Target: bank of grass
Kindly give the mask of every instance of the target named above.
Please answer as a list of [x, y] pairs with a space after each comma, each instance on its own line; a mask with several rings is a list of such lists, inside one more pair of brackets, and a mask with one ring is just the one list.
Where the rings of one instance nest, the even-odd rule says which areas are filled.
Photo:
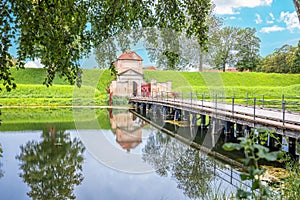
[[186, 98], [190, 98], [190, 93], [193, 92], [193, 98], [202, 99], [202, 94], [206, 100], [217, 97], [221, 101], [231, 102], [233, 97], [235, 99], [235, 103], [253, 105], [254, 103], [254, 98], [257, 98], [257, 105], [281, 109], [282, 94], [284, 96], [286, 104], [286, 108], [292, 111], [300, 111], [300, 74], [277, 74], [255, 73], [250, 72], [244, 73], [229, 73], [205, 72], [201, 73], [197, 72], [151, 71], [145, 71], [144, 73], [147, 80], [155, 79], [161, 82], [169, 80], [172, 81], [172, 90], [177, 93]]
[[[145, 80], [149, 82], [154, 78], [158, 82], [172, 81], [172, 88], [173, 92], [184, 93], [188, 96], [192, 92], [199, 95], [199, 99], [203, 93], [207, 97], [211, 97], [215, 95], [225, 100], [230, 101], [233, 96], [237, 103], [245, 103], [247, 96], [250, 104], [254, 97], [258, 99], [258, 101], [265, 100], [264, 105], [271, 104], [270, 102], [280, 101], [283, 93], [286, 98], [286, 100], [297, 106], [300, 96], [300, 74], [277, 74], [255, 73], [229, 73], [205, 72], [201, 73], [197, 72], [157, 71], [145, 70], [144, 75]], [[83, 78], [82, 87], [71, 86], [62, 78], [56, 77], [54, 81], [54, 85], [48, 88], [42, 84], [46, 75], [45, 69], [21, 69], [19, 70], [13, 69], [12, 74], [15, 78], [18, 85], [16, 90], [9, 93], [4, 91], [1, 92], [0, 104], [4, 106], [55, 106], [88, 105], [106, 105], [108, 98], [107, 89], [112, 78], [109, 70], [91, 69], [83, 70]]]
[[82, 79], [82, 85], [80, 88], [70, 85], [64, 80], [62, 78], [56, 77], [52, 86], [48, 87], [42, 84], [46, 75], [44, 69], [27, 69], [12, 70], [12, 74], [15, 79], [18, 87], [10, 92], [3, 91], [1, 92], [0, 105], [7, 106], [70, 106], [74, 105], [78, 106], [83, 105], [87, 105], [91, 106], [94, 105], [98, 106], [107, 104], [108, 97], [107, 90], [108, 86], [112, 79], [109, 71], [107, 70], [94, 69], [90, 70], [83, 70]]

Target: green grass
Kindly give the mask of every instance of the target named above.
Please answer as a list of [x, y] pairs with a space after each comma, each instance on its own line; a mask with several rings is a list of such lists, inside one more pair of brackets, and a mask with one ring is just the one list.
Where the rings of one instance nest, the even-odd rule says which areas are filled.
[[[232, 97], [236, 97], [236, 102], [241, 103], [245, 103], [246, 95], [250, 99], [256, 98], [260, 99], [264, 98], [266, 104], [270, 104], [271, 100], [280, 101], [282, 94], [284, 94], [287, 101], [297, 107], [300, 96], [300, 74], [277, 74], [255, 73], [232, 73], [202, 72], [204, 73], [194, 72], [160, 71], [144, 70], [144, 79], [149, 82], [154, 79], [159, 82], [172, 81], [172, 90], [175, 92], [185, 93], [185, 96], [189, 96], [190, 92], [197, 93], [201, 99], [201, 94], [205, 94], [206, 98], [216, 94], [220, 97], [224, 97], [229, 102]], [[16, 105], [17, 106], [34, 106], [41, 105], [50, 106], [93, 105], [106, 105], [108, 98], [107, 89], [112, 79], [110, 71], [106, 70], [95, 69], [83, 70], [82, 88], [71, 86], [62, 78], [56, 77], [54, 81], [54, 85], [48, 88], [42, 83], [46, 75], [44, 69], [19, 69], [21, 70], [12, 69], [12, 74], [15, 78], [17, 83], [17, 89], [9, 93], [4, 91], [1, 92], [0, 104], [8, 106]]]
[[17, 83], [17, 88], [11, 92], [1, 91], [0, 105], [9, 106], [61, 106], [84, 105], [106, 105], [108, 97], [107, 90], [112, 78], [109, 71], [96, 69], [90, 70], [83, 70], [82, 86], [79, 88], [70, 85], [62, 79], [56, 78], [54, 81], [54, 85], [47, 88], [46, 86], [42, 84], [45, 76], [45, 72], [44, 69], [26, 69], [17, 70], [12, 68], [12, 74], [15, 78]]
[[[12, 68], [11, 71], [16, 83], [19, 84], [43, 84], [44, 81], [46, 77], [46, 70], [42, 68], [28, 68], [20, 69]], [[62, 78], [59, 77], [59, 76], [55, 76], [53, 84], [56, 85], [64, 85], [68, 84], [68, 82]]]
[[[172, 88], [173, 92], [178, 92], [186, 98], [190, 98], [190, 92], [193, 92], [195, 98], [201, 99], [203, 94], [206, 99], [215, 97], [216, 94], [219, 99], [229, 102], [231, 102], [231, 98], [234, 97], [236, 103], [253, 105], [253, 99], [257, 97], [257, 104], [263, 106], [280, 109], [281, 107], [281, 99], [283, 94], [285, 95], [286, 105], [286, 109], [293, 111], [300, 111], [300, 74], [288, 74], [252, 73], [229, 73], [205, 72], [201, 73], [197, 72], [185, 72], [163, 71], [150, 71], [144, 71], [144, 73], [146, 80], [156, 79], [157, 81], [162, 82], [169, 80], [172, 80]], [[246, 99], [248, 96], [248, 102]]]

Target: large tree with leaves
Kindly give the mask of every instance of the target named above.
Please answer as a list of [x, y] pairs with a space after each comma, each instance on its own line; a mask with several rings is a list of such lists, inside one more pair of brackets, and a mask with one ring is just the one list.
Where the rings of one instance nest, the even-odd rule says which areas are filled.
[[224, 27], [219, 31], [214, 33], [214, 35], [212, 36], [209, 48], [209, 61], [210, 65], [217, 69], [219, 69], [225, 71], [226, 67], [235, 65], [236, 61], [236, 49], [238, 41], [238, 36], [239, 28], [235, 27]]
[[257, 65], [259, 60], [259, 56], [260, 40], [256, 35], [255, 37], [256, 30], [249, 28], [242, 29], [237, 27], [225, 27], [218, 29], [212, 33], [209, 44], [209, 49], [208, 53], [207, 58], [208, 63], [214, 68], [219, 69], [225, 71], [226, 67], [235, 67], [241, 71], [249, 69], [250, 70], [254, 69]]
[[[81, 71], [79, 67], [79, 60], [89, 53], [90, 49], [101, 44], [110, 38], [130, 30], [148, 27], [167, 28], [179, 32], [188, 30], [187, 35], [196, 37], [199, 44], [203, 46], [207, 39], [206, 33], [207, 29], [205, 22], [206, 16], [210, 8], [210, 0], [171, 0], [159, 1], [127, 0], [55, 0], [44, 1], [40, 0], [0, 0], [0, 19], [1, 41], [0, 79], [5, 81], [3, 83], [8, 90], [12, 87], [15, 87], [10, 72], [12, 65], [12, 56], [9, 52], [9, 47], [16, 41], [18, 48], [17, 62], [22, 66], [22, 60], [40, 58], [45, 67], [47, 72], [47, 76], [44, 83], [47, 85], [51, 85], [54, 78], [57, 75], [64, 77], [72, 84], [76, 81], [80, 86], [81, 78]], [[126, 41], [122, 38], [119, 42], [125, 47]]]
[[257, 70], [258, 71], [270, 73], [300, 73], [299, 58], [299, 50], [300, 48], [298, 43], [298, 47], [293, 46], [285, 44], [281, 47], [275, 50], [272, 54], [268, 55], [264, 58], [262, 60]]
[[254, 28], [247, 28], [240, 30], [238, 33], [238, 38], [237, 49], [236, 47], [237, 52], [236, 56], [238, 60], [236, 66], [236, 68], [240, 71], [248, 70], [252, 71], [253, 70], [258, 66], [260, 59], [259, 53], [260, 47], [259, 42], [260, 44], [260, 39], [255, 35], [256, 31]]

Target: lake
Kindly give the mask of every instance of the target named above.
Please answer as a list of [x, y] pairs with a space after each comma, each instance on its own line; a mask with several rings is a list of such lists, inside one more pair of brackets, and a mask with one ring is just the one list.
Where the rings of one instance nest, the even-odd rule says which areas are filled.
[[[127, 110], [111, 109], [73, 109], [2, 109], [0, 132], [0, 141], [3, 151], [0, 161], [0, 195], [1, 199], [100, 199], [210, 199], [214, 196], [234, 193], [237, 187], [244, 186], [239, 181], [239, 171], [222, 161], [223, 157], [210, 157], [207, 152], [198, 150], [197, 143], [202, 133], [197, 127], [191, 127], [164, 122], [160, 125], [158, 120], [153, 119], [158, 125], [144, 121]], [[169, 132], [176, 134], [172, 136]]]

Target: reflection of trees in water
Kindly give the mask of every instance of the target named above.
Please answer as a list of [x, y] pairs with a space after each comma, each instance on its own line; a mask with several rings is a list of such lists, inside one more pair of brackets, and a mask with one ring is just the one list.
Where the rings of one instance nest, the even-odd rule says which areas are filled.
[[[3, 165], [2, 161], [0, 159], [0, 177], [1, 179], [4, 175], [4, 171], [1, 169]], [[2, 158], [2, 152], [3, 154], [2, 146], [0, 143], [0, 158]]]
[[76, 199], [73, 193], [74, 187], [82, 182], [83, 178], [81, 171], [82, 171], [83, 153], [85, 149], [81, 141], [77, 139], [71, 140], [70, 135], [61, 131], [56, 132], [52, 129], [51, 133], [43, 132], [42, 136], [42, 141], [30, 141], [25, 145], [20, 146], [22, 152], [15, 157], [20, 161], [20, 168], [22, 171], [19, 176], [30, 186], [31, 190], [28, 194], [28, 196], [34, 199]]
[[143, 150], [143, 159], [155, 168], [157, 173], [161, 176], [166, 176], [171, 175], [175, 179], [177, 183], [177, 187], [183, 191], [185, 195], [192, 199], [199, 198], [207, 197], [208, 193], [214, 191], [209, 187], [211, 187], [211, 183], [214, 177], [214, 160], [206, 156], [202, 156], [200, 152], [191, 148], [184, 144], [172, 139], [167, 135], [161, 132], [157, 132], [149, 137], [145, 146]]

